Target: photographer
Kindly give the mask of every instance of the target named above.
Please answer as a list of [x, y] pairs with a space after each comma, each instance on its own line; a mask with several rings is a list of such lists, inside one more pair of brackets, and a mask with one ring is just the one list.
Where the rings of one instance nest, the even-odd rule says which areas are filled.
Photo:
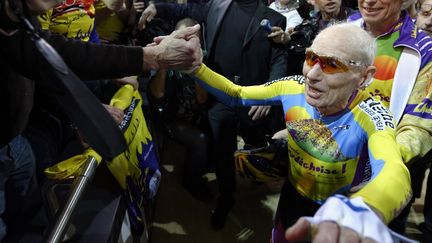
[[156, 43], [150, 47], [125, 47], [119, 46], [97, 45], [68, 40], [63, 37], [46, 32], [29, 35], [32, 31], [30, 22], [35, 23], [35, 16], [58, 4], [58, 0], [35, 0], [11, 1], [0, 0], [0, 71], [3, 80], [0, 84], [0, 100], [5, 108], [0, 125], [0, 212], [2, 216], [0, 223], [0, 241], [6, 234], [6, 226], [3, 221], [6, 198], [14, 208], [20, 203], [28, 188], [30, 179], [33, 175], [35, 162], [31, 148], [26, 138], [20, 135], [26, 126], [29, 113], [32, 109], [34, 90], [35, 86], [39, 86], [47, 92], [55, 94], [61, 94], [65, 91], [60, 80], [44, 79], [44, 70], [52, 68], [43, 58], [47, 52], [53, 52], [49, 46], [42, 50], [43, 54], [35, 47], [34, 38], [38, 35], [53, 45], [73, 71], [82, 79], [91, 79], [114, 78], [138, 74], [144, 70], [162, 68], [184, 69], [193, 67], [201, 62], [201, 51], [198, 38], [192, 37], [199, 29], [198, 25], [178, 32], [174, 32], [169, 36], [162, 38], [156, 38]]

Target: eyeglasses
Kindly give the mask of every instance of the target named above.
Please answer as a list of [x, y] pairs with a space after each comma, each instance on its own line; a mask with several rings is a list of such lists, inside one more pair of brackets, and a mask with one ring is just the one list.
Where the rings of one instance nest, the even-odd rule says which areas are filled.
[[340, 73], [345, 72], [349, 70], [349, 66], [354, 66], [359, 67], [363, 65], [359, 62], [358, 62], [351, 60], [347, 61], [337, 58], [338, 57], [322, 56], [318, 55], [309, 48], [307, 49], [306, 50], [306, 55], [305, 60], [307, 64], [308, 65], [312, 67], [313, 66], [317, 63], [319, 64], [323, 72], [330, 74], [336, 73]]

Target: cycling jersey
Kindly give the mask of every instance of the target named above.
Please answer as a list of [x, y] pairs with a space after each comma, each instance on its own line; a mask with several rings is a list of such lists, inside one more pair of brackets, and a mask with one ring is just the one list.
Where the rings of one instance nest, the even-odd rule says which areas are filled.
[[195, 74], [201, 80], [201, 85], [223, 102], [232, 106], [272, 105], [281, 104], [283, 108], [288, 132], [288, 146], [290, 161], [288, 179], [298, 192], [303, 196], [320, 203], [330, 196], [336, 193], [348, 195], [352, 197], [361, 196], [366, 203], [376, 209], [384, 218], [385, 222], [389, 222], [403, 207], [411, 196], [409, 173], [402, 161], [400, 153], [395, 141], [393, 117], [381, 103], [362, 91], [356, 92], [351, 98], [348, 107], [336, 114], [329, 116], [321, 116], [317, 110], [306, 102], [304, 91], [304, 76], [293, 76], [272, 81], [262, 85], [245, 87], [239, 86], [211, 70], [202, 64]]
[[94, 0], [79, 0], [73, 1], [65, 0], [57, 6], [43, 13], [39, 17], [39, 21], [43, 30], [49, 30], [55, 33], [61, 34], [67, 38], [78, 39], [85, 41], [89, 40], [94, 27], [95, 13], [95, 9], [93, 4]]

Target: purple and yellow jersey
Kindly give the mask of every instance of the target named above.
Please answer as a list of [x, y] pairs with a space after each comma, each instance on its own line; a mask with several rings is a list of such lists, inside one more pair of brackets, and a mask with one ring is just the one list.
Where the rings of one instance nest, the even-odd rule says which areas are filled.
[[377, 51], [376, 56], [373, 65], [377, 67], [377, 71], [374, 76], [374, 81], [365, 89], [371, 96], [375, 96], [382, 102], [385, 107], [389, 108], [390, 99], [392, 88], [397, 66], [403, 49], [403, 47], [398, 47], [394, 48], [393, 43], [400, 37], [400, 33], [401, 32], [397, 31], [402, 23], [400, 23], [397, 27], [396, 25], [394, 32], [388, 35], [378, 37], [376, 41], [377, 45]]
[[61, 4], [45, 12], [39, 16], [39, 21], [41, 24], [42, 29], [63, 35], [67, 38], [75, 39], [79, 39], [83, 41], [88, 41], [94, 26], [95, 9], [93, 5], [93, 0], [64, 0]]
[[212, 71], [203, 64], [195, 74], [201, 81], [202, 86], [226, 104], [234, 106], [271, 105], [279, 104], [283, 106], [288, 133], [288, 146], [290, 161], [288, 178], [299, 193], [319, 203], [335, 193], [362, 197], [364, 201], [377, 210], [384, 216], [386, 222], [390, 221], [409, 199], [411, 194], [409, 174], [401, 159], [400, 153], [395, 141], [393, 118], [385, 107], [377, 100], [372, 98], [365, 92], [358, 92], [352, 99], [349, 107], [335, 115], [322, 117], [317, 110], [306, 102], [304, 91], [304, 76], [293, 76], [269, 82], [259, 86], [250, 86], [246, 87], [238, 86], [222, 76]]

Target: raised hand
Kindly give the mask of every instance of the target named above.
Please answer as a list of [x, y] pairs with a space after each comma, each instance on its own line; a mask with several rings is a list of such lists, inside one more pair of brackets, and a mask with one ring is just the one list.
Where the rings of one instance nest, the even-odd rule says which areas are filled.
[[138, 29], [141, 30], [145, 29], [146, 25], [146, 23], [151, 21], [157, 13], [157, 11], [155, 5], [152, 3], [150, 3], [148, 7], [143, 11], [141, 16], [138, 22]]
[[154, 43], [148, 46], [144, 47], [144, 68], [161, 69], [159, 68], [168, 69], [187, 70], [196, 69], [202, 62], [202, 52], [199, 39], [197, 35], [200, 28], [199, 24], [194, 26], [172, 32], [169, 36], [154, 37]]

